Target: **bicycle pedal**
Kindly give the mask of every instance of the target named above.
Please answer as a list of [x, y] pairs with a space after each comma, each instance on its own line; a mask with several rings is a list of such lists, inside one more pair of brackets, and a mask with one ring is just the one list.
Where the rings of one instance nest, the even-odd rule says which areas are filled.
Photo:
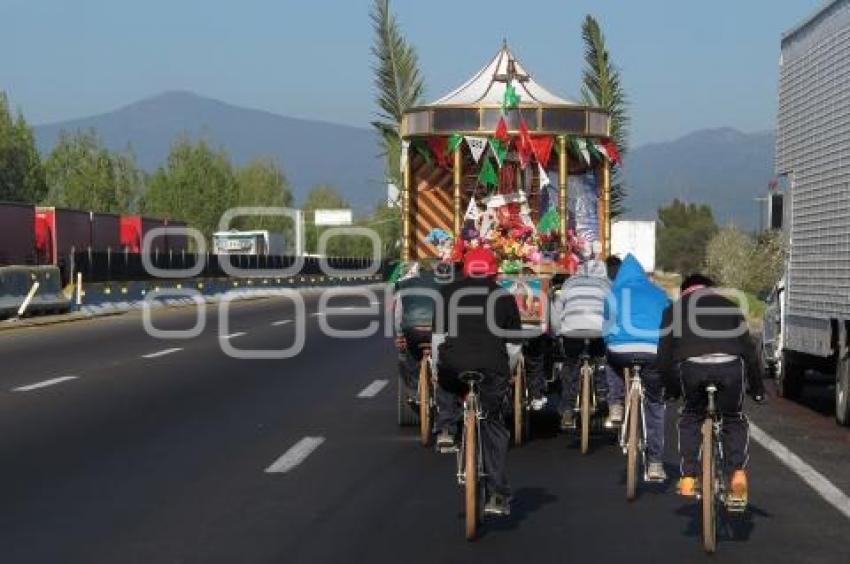
[[731, 513], [742, 513], [746, 511], [748, 504], [748, 500], [745, 498], [735, 498], [727, 496], [725, 502], [726, 509]]
[[454, 454], [460, 451], [458, 446], [446, 446], [442, 447], [438, 446], [436, 449], [438, 454]]

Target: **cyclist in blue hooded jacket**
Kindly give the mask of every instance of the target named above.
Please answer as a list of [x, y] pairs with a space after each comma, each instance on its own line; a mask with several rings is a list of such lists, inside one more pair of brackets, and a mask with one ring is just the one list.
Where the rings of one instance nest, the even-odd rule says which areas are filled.
[[663, 382], [661, 374], [657, 367], [657, 358], [663, 312], [671, 302], [665, 291], [651, 281], [636, 258], [629, 253], [622, 262], [612, 285], [611, 296], [606, 302], [606, 323], [605, 340], [609, 364], [615, 369], [616, 375], [609, 383], [609, 397], [611, 402], [606, 426], [616, 426], [622, 424], [624, 413], [624, 370], [636, 362], [642, 365], [641, 375], [645, 392], [644, 410], [646, 425], [646, 446], [647, 462], [646, 479], [652, 482], [664, 482], [667, 478], [663, 465], [665, 406], [663, 396]]

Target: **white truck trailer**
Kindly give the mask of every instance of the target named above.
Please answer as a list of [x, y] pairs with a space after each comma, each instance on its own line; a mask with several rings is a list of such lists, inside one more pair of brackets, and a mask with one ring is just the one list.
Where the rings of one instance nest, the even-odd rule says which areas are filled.
[[213, 233], [213, 249], [216, 254], [272, 255], [283, 255], [285, 251], [285, 239], [283, 235], [265, 230], [258, 230], [244, 231], [232, 230]]
[[773, 364], [781, 396], [798, 397], [813, 371], [835, 374], [836, 420], [843, 425], [850, 424], [850, 357], [848, 353], [848, 334], [850, 330], [850, 99], [846, 94], [850, 89], [850, 0], [836, 0], [826, 4], [812, 16], [783, 36], [781, 49], [776, 171], [786, 188], [784, 229], [788, 237], [789, 251], [784, 280], [775, 293], [777, 326], [775, 346], [769, 348], [768, 364]]

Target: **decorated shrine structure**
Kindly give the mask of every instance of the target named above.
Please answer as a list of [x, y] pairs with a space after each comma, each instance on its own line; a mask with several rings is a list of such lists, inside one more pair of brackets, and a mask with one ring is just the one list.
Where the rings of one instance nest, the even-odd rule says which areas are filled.
[[[610, 252], [610, 167], [619, 163], [619, 152], [610, 137], [610, 117], [607, 112], [557, 96], [535, 81], [505, 43], [494, 59], [458, 89], [427, 105], [414, 108], [405, 114], [402, 125], [402, 252], [404, 262], [450, 257], [458, 252], [458, 238], [463, 240], [461, 247], [484, 245], [494, 250], [499, 258], [502, 272], [515, 273], [530, 268], [540, 271], [569, 271], [589, 246], [605, 258]], [[571, 183], [580, 181], [594, 200], [570, 198]]]

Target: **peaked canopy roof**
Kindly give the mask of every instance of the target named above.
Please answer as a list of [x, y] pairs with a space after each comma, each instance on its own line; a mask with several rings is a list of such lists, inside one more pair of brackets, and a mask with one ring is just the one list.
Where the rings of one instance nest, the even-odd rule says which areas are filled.
[[[505, 43], [495, 57], [482, 69], [456, 90], [430, 104], [412, 108], [405, 114], [402, 124], [402, 135], [406, 138], [457, 134], [472, 135], [492, 135], [503, 119], [510, 132], [517, 132], [523, 124], [531, 133], [603, 138], [610, 134], [610, 117], [606, 111], [557, 96], [536, 82]], [[506, 89], [510, 83], [520, 98], [519, 105], [503, 108]]]
[[430, 104], [430, 106], [463, 106], [500, 104], [503, 100], [506, 88], [509, 82], [513, 83], [524, 105], [580, 105], [573, 101], [559, 97], [539, 84], [516, 58], [506, 43], [489, 63], [459, 88]]

